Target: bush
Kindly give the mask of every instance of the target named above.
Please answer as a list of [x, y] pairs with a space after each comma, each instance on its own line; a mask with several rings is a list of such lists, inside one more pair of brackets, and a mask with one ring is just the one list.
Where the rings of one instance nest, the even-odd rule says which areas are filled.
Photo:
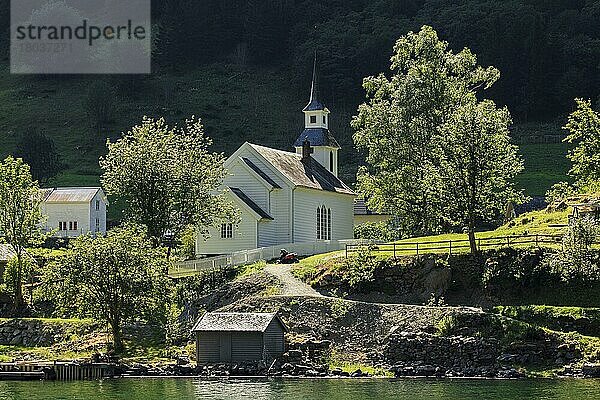
[[458, 325], [458, 322], [455, 316], [451, 315], [447, 315], [440, 319], [435, 326], [437, 331], [438, 336], [450, 336]]
[[561, 251], [547, 258], [547, 263], [552, 271], [560, 276], [562, 280], [568, 283], [583, 282], [591, 282], [600, 280], [600, 260], [599, 253], [591, 247], [600, 232], [600, 227], [596, 221], [591, 217], [575, 218], [570, 225], [563, 239], [563, 247]]
[[354, 227], [354, 237], [357, 239], [361, 239], [379, 241], [387, 242], [392, 241], [397, 239], [397, 232], [393, 228], [389, 222], [369, 222]]
[[526, 251], [511, 249], [503, 249], [496, 251], [491, 251], [486, 253], [487, 257], [483, 264], [483, 270], [481, 276], [481, 281], [483, 289], [489, 293], [493, 293], [502, 292], [509, 288], [515, 290], [526, 288], [536, 288], [542, 286], [546, 283], [556, 280], [552, 275], [551, 271], [542, 262], [547, 250], [541, 249]]
[[362, 284], [365, 284], [373, 281], [375, 270], [379, 264], [377, 257], [373, 255], [371, 246], [363, 246], [354, 254], [345, 261], [343, 267], [343, 279], [352, 289]]
[[556, 201], [562, 200], [577, 193], [577, 191], [570, 183], [566, 182], [560, 182], [553, 185], [546, 193], [546, 201], [551, 204]]

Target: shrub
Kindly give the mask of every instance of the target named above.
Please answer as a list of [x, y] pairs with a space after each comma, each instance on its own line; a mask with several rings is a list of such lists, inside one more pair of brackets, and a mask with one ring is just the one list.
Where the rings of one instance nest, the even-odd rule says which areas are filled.
[[574, 219], [570, 225], [563, 239], [563, 247], [561, 251], [547, 258], [547, 263], [552, 271], [560, 276], [562, 280], [569, 283], [578, 282], [590, 282], [600, 280], [600, 274], [599, 257], [598, 252], [592, 249], [592, 245], [595, 241], [597, 236], [600, 231], [600, 227], [594, 219], [589, 217]]
[[354, 254], [345, 261], [344, 266], [344, 273], [343, 280], [352, 288], [354, 288], [361, 284], [365, 284], [374, 280], [374, 276], [375, 270], [379, 264], [379, 262], [376, 257], [372, 253], [372, 246], [363, 246]]
[[567, 182], [560, 182], [553, 185], [546, 193], [546, 200], [549, 204], [559, 200], [562, 200], [570, 196], [574, 195], [577, 191], [572, 185]]
[[397, 234], [389, 222], [369, 222], [354, 227], [354, 237], [357, 239], [363, 239], [368, 240], [381, 241], [385, 242], [392, 241], [397, 239]]
[[458, 322], [455, 316], [451, 315], [447, 315], [440, 319], [435, 326], [439, 336], [447, 336], [451, 335], [454, 330], [458, 326]]

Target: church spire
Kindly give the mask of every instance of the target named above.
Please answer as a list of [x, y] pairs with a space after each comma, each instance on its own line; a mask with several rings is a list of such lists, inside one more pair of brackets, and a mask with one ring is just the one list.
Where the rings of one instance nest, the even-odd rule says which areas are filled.
[[312, 79], [312, 84], [311, 89], [310, 102], [314, 101], [312, 100], [317, 100], [318, 96], [318, 91], [317, 70], [317, 52], [315, 49], [314, 58], [313, 72]]
[[319, 96], [318, 91], [318, 85], [317, 62], [317, 52], [315, 49], [314, 59], [312, 80], [311, 89], [310, 100], [308, 104], [304, 109], [303, 112], [310, 111], [321, 111], [326, 110], [325, 106], [319, 101], [318, 96]]

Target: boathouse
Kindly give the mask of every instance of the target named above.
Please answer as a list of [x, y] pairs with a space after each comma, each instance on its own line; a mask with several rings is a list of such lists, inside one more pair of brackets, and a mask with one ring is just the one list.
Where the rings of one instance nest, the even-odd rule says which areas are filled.
[[288, 328], [275, 313], [214, 313], [205, 313], [193, 329], [196, 339], [196, 354], [198, 363], [220, 363], [254, 362], [261, 361], [269, 362], [284, 354], [284, 335]]

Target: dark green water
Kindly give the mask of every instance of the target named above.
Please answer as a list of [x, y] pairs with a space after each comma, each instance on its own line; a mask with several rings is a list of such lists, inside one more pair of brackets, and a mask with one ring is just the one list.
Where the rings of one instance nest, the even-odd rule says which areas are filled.
[[473, 380], [400, 380], [396, 381], [380, 380], [287, 380], [253, 381], [228, 380], [218, 381], [202, 381], [195, 379], [123, 379], [98, 382], [77, 382], [69, 383], [47, 382], [0, 382], [0, 399], [21, 400], [56, 399], [73, 400], [87, 399], [112, 400], [156, 400], [217, 399], [246, 399], [255, 400], [278, 399], [303, 400], [339, 399], [352, 400], [374, 399], [381, 400], [392, 399], [397, 400], [428, 399], [443, 400], [447, 399], [458, 400], [478, 399], [509, 400], [523, 399], [594, 400], [600, 399], [600, 381], [584, 380], [477, 381]]

